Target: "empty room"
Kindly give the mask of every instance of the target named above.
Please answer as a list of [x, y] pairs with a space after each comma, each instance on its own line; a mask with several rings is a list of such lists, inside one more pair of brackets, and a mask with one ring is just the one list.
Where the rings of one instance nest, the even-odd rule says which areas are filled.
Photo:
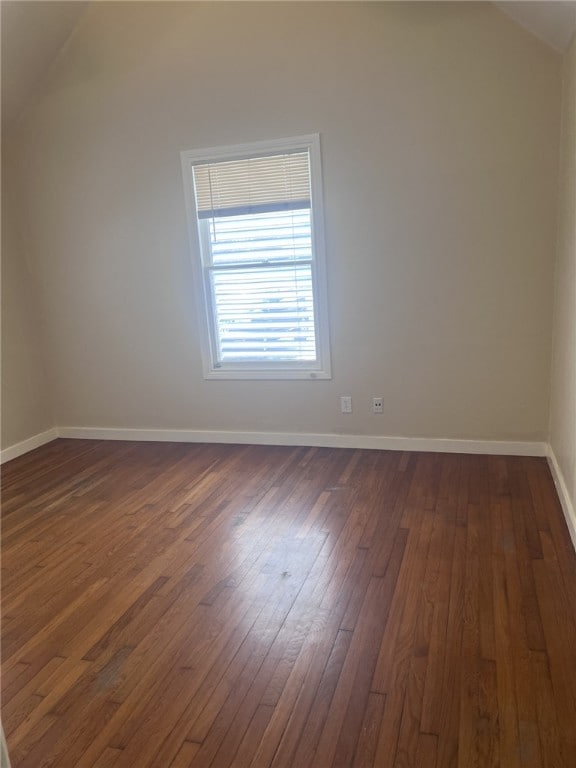
[[575, 768], [576, 759], [576, 6], [574, 2], [211, 2], [2, 0], [2, 468], [2, 768]]

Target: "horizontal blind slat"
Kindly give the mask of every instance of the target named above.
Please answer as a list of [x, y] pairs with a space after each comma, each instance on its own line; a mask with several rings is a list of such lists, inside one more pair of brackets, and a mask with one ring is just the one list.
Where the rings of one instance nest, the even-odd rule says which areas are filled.
[[227, 212], [237, 213], [243, 210], [269, 206], [276, 210], [278, 206], [309, 207], [310, 197], [309, 154], [307, 150], [289, 153], [227, 161], [221, 161], [194, 165], [193, 170], [197, 210], [201, 218], [207, 215], [223, 215]]
[[309, 210], [287, 211], [255, 215], [243, 215], [228, 219], [215, 217], [202, 226], [209, 226], [212, 261], [215, 265], [245, 261], [273, 261], [299, 259], [312, 259], [312, 249], [311, 214]]
[[306, 361], [316, 359], [316, 350], [311, 265], [294, 263], [287, 267], [274, 265], [247, 269], [210, 270], [216, 315], [220, 362], [259, 360]]

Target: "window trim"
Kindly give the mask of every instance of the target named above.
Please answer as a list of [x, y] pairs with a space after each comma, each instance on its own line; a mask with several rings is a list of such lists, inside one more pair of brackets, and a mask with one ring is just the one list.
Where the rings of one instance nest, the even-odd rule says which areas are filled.
[[[204, 379], [250, 379], [255, 380], [332, 379], [331, 370], [328, 323], [327, 292], [320, 145], [320, 134], [309, 134], [303, 136], [184, 151], [180, 152], [183, 178], [189, 240], [193, 268], [200, 334]], [[302, 361], [292, 361], [232, 362], [217, 364], [214, 345], [216, 341], [209, 282], [208, 269], [203, 263], [194, 182], [193, 165], [203, 163], [248, 158], [300, 150], [309, 150], [313, 257], [312, 262], [312, 278], [314, 303], [317, 353], [316, 362]]]

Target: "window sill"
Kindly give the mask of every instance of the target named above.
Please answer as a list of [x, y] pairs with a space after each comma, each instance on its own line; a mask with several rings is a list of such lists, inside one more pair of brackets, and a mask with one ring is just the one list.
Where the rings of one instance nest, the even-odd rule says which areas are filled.
[[204, 379], [209, 380], [313, 380], [328, 380], [332, 378], [331, 372], [324, 370], [303, 370], [293, 369], [273, 370], [243, 369], [227, 369], [223, 368], [204, 371]]

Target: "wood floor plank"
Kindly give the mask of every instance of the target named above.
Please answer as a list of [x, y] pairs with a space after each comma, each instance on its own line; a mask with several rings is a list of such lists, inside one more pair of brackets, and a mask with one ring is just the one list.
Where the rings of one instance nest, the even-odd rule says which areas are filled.
[[496, 555], [493, 561], [493, 579], [495, 614], [496, 638], [497, 697], [499, 706], [500, 736], [499, 740], [500, 752], [500, 763], [514, 768], [520, 765], [518, 710], [513, 661], [515, 650], [512, 645], [512, 634], [511, 623], [513, 615], [506, 573], [505, 555]]
[[351, 764], [356, 749], [365, 710], [371, 690], [375, 692], [373, 680], [378, 659], [383, 629], [387, 624], [392, 600], [397, 584], [407, 545], [406, 529], [399, 529], [387, 573], [383, 578], [375, 577], [371, 579], [364, 599], [359, 624], [353, 634], [349, 651], [331, 705], [329, 714], [317, 749], [316, 758], [320, 763], [338, 765]]
[[100, 757], [98, 761], [94, 764], [94, 768], [113, 768], [117, 762], [120, 756], [122, 751], [117, 749], [111, 748], [106, 748]]
[[545, 459], [311, 448], [58, 440], [3, 465], [3, 559], [2, 686], [3, 721], [14, 768], [427, 768], [572, 768], [576, 763], [576, 558]]
[[[552, 535], [542, 531], [541, 535], [544, 558], [534, 562], [534, 567], [538, 600], [544, 620], [549, 676], [555, 702], [558, 719], [561, 725], [561, 747], [564, 755], [574, 757], [576, 753], [576, 731], [574, 727], [576, 708], [576, 686], [569, 671], [576, 669], [576, 617], [573, 611], [566, 611], [564, 607], [562, 575], [558, 566], [557, 553]], [[541, 676], [543, 669], [542, 664], [538, 669]]]
[[354, 759], [353, 768], [371, 768], [374, 764], [374, 760], [386, 699], [384, 695], [370, 692], [356, 748]]
[[[285, 765], [295, 765], [308, 766], [313, 765], [317, 746], [327, 719], [331, 704], [348, 652], [352, 636], [352, 632], [340, 630], [337, 634], [332, 650], [317, 686], [313, 690], [314, 697], [304, 727], [298, 736], [298, 742], [292, 759]], [[255, 759], [252, 764], [253, 768], [257, 768], [258, 763]]]

